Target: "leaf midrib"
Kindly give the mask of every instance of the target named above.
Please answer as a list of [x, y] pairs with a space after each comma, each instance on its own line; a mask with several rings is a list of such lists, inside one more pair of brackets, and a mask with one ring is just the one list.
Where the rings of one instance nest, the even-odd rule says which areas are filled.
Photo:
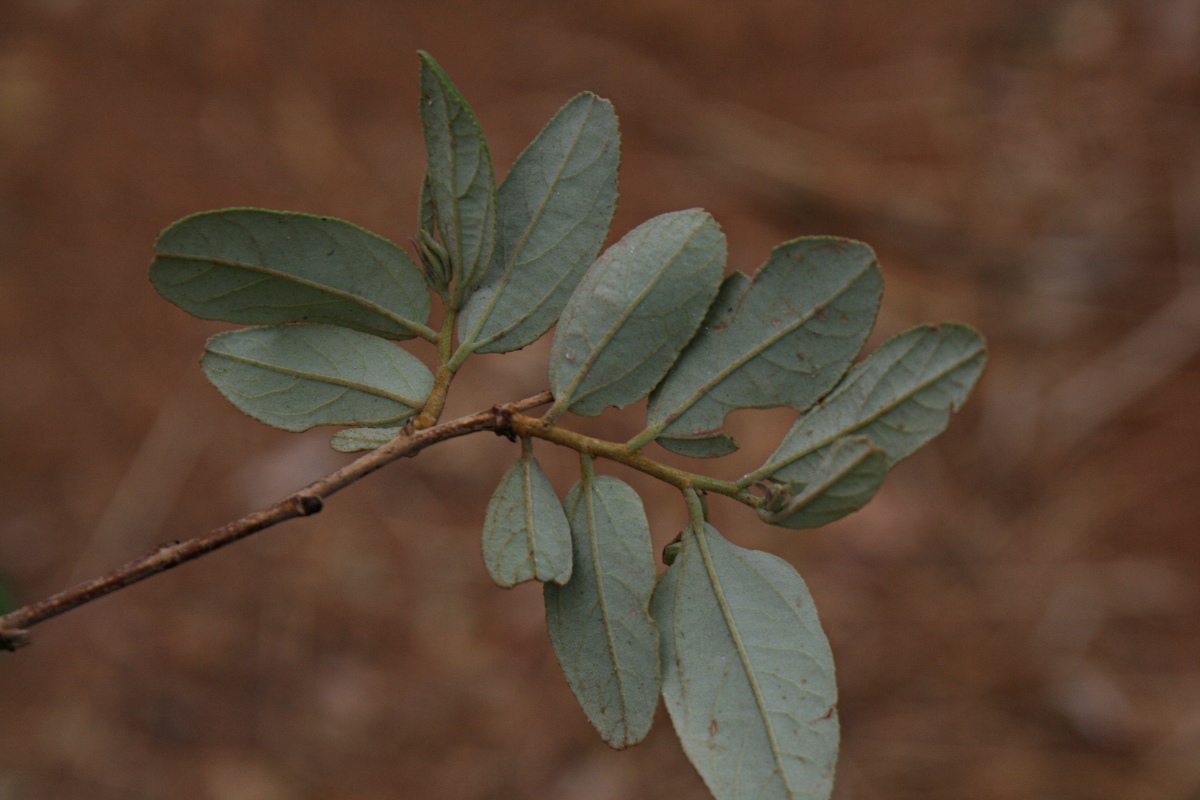
[[[932, 385], [944, 379], [976, 358], [984, 351], [978, 344], [967, 356], [957, 361], [950, 367], [942, 370], [927, 380], [919, 382], [893, 402], [871, 415], [859, 419], [853, 426], [842, 429], [796, 454], [776, 462], [766, 464], [761, 468], [745, 476], [736, 483], [740, 486], [745, 486], [770, 475], [831, 443], [842, 436], [852, 434], [875, 422]], [[888, 372], [894, 368], [908, 353], [897, 358], [888, 368]], [[837, 397], [830, 397], [823, 408], [829, 407]], [[843, 394], [850, 389], [852, 385], [848, 385], [837, 394]], [[876, 388], [882, 378], [876, 381]], [[916, 342], [908, 352], [915, 348]]]
[[[482, 346], [494, 341], [508, 331], [501, 331], [486, 340], [476, 342], [476, 338], [486, 325], [503, 291], [508, 285], [520, 255], [556, 191], [567, 165], [574, 153], [591, 118], [595, 105], [594, 96], [590, 106], [577, 130], [566, 155], [561, 161], [548, 190], [518, 240], [510, 257], [508, 251], [504, 254], [506, 262], [503, 275], [480, 317], [478, 322], [468, 338], [468, 345]], [[499, 219], [497, 219], [497, 236], [499, 236]], [[541, 305], [539, 302], [535, 309]]]
[[[873, 259], [860, 271], [855, 274], [824, 302], [815, 306], [808, 312], [787, 326], [782, 326], [776, 334], [765, 339], [745, 354], [717, 373], [677, 407], [660, 422], [650, 428], [656, 436], [681, 417], [706, 395], [735, 372], [739, 370], [781, 340], [805, 325], [821, 312], [851, 289], [876, 263]], [[730, 330], [738, 322], [740, 310], [755, 287], [753, 283], [739, 299], [738, 308], [730, 318], [728, 325]], [[644, 433], [637, 438], [642, 438], [649, 435]]]
[[588, 520], [589, 546], [592, 552], [593, 566], [592, 572], [595, 580], [598, 603], [601, 612], [608, 650], [612, 661], [614, 678], [618, 687], [618, 693], [621, 706], [621, 719], [624, 730], [622, 738], [622, 743], [627, 743], [629, 738], [629, 702], [626, 696], [626, 689], [617, 653], [602, 576], [595, 510], [595, 500], [596, 480], [585, 476], [585, 510]]
[[370, 385], [338, 377], [305, 372], [301, 370], [287, 367], [224, 351], [209, 350], [208, 355], [223, 358], [267, 371], [314, 382], [334, 385], [391, 400], [407, 406], [411, 409], [418, 407], [423, 401], [413, 399]]
[[534, 578], [541, 581], [538, 566], [532, 480], [531, 453], [525, 452], [523, 447], [523, 451], [520, 457], [523, 499], [525, 516], [526, 538], [530, 564]]
[[785, 520], [799, 513], [825, 494], [839, 482], [849, 475], [866, 461], [877, 453], [887, 453], [867, 438], [867, 447], [862, 453], [851, 461], [843, 468], [826, 475], [823, 481], [806, 486], [802, 494], [797, 497], [782, 510], [771, 515], [772, 521]]
[[[438, 97], [444, 112], [444, 124], [448, 147], [447, 163], [448, 167], [449, 195], [452, 201], [450, 212], [453, 230], [451, 243], [456, 250], [452, 258], [459, 270], [460, 290], [473, 284], [483, 260], [486, 236], [487, 218], [490, 212], [493, 220], [493, 239], [492, 244], [494, 248], [495, 189], [490, 175], [492, 171], [490, 155], [478, 120], [461, 94], [436, 62], [429, 59], [426, 63], [439, 90]], [[482, 188], [491, 194], [490, 202], [485, 203], [482, 215], [484, 229], [477, 244], [469, 274], [465, 262], [460, 200], [469, 196], [478, 187], [476, 183], [481, 171], [486, 169], [489, 174], [489, 179]], [[458, 155], [456, 127], [460, 116], [465, 116], [468, 125], [477, 136], [478, 156], [475, 167], [463, 193], [459, 195], [457, 190]], [[435, 196], [434, 208], [438, 209]]]
[[[233, 269], [239, 269], [296, 284], [323, 292], [360, 306], [370, 311], [377, 313], [407, 329], [417, 336], [431, 340], [437, 337], [436, 332], [421, 323], [407, 319], [361, 296], [329, 285], [306, 279], [262, 265], [213, 257], [167, 252], [159, 252], [156, 257], [161, 258], [195, 262]], [[247, 287], [237, 287], [234, 291], [239, 291]], [[213, 298], [209, 298], [206, 302], [211, 302]]]
[[736, 649], [760, 715], [768, 740], [772, 756], [788, 797], [794, 797], [795, 793], [790, 785], [788, 773], [785, 768], [781, 750], [757, 676], [753, 668], [724, 593], [709, 551], [706, 532], [701, 528], [693, 527], [692, 532], [699, 544], [704, 565], [727, 627]]
[[[705, 220], [701, 218], [670, 256], [663, 261], [663, 265], [657, 272], [654, 277], [615, 320], [586, 358], [580, 365], [578, 372], [563, 394], [563, 398], [557, 401], [555, 405], [567, 409], [576, 401], [574, 394], [590, 374], [592, 368], [602, 355], [612, 340], [634, 314], [650, 293], [663, 279], [666, 274], [676, 262], [684, 250], [703, 228]], [[592, 287], [593, 291], [599, 286], [599, 281]], [[648, 235], [643, 237], [642, 242], [646, 241]], [[643, 245], [639, 242], [638, 249]]]

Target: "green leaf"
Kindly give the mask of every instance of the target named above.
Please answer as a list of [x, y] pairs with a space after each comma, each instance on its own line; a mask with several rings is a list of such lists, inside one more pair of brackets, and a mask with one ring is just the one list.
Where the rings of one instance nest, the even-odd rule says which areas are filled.
[[882, 293], [882, 278], [874, 253], [865, 244], [832, 237], [809, 237], [778, 245], [752, 279], [738, 271], [726, 279], [700, 331], [650, 398], [647, 429], [629, 443], [636, 448], [663, 434], [670, 438], [711, 436], [732, 409], [789, 406], [803, 411], [823, 395], [842, 377], [872, 329]]
[[570, 526], [563, 508], [546, 475], [533, 455], [530, 440], [523, 440], [520, 459], [503, 476], [488, 506], [483, 532], [483, 556], [488, 571], [495, 583], [506, 589], [530, 580], [566, 584], [572, 574], [572, 539]]
[[661, 379], [698, 328], [718, 289], [726, 256], [725, 237], [710, 215], [698, 208], [660, 215], [640, 225], [607, 250], [588, 270], [567, 303], [555, 335], [551, 357], [551, 388], [557, 401], [547, 414], [552, 420], [566, 410], [585, 415], [597, 415], [610, 405], [624, 407], [645, 396]]
[[495, 236], [495, 191], [493, 167], [487, 145], [475, 114], [441, 67], [427, 53], [421, 52], [421, 99], [420, 108], [427, 153], [427, 179], [442, 243], [449, 253], [458, 292], [464, 292], [481, 278], [491, 259]]
[[738, 481], [742, 486], [769, 476], [781, 481], [809, 481], [816, 470], [811, 462], [827, 458], [822, 451], [844, 436], [864, 436], [885, 452], [888, 469], [941, 433], [948, 425], [950, 413], [962, 407], [981, 374], [986, 361], [986, 346], [980, 334], [969, 326], [958, 324], [921, 325], [887, 340], [878, 350], [854, 368], [826, 399], [799, 418], [763, 467]]
[[420, 231], [425, 233], [432, 237], [435, 232], [436, 220], [436, 213], [431, 192], [429, 177], [426, 174], [423, 178], [419, 196], [419, 204], [418, 227]]
[[632, 488], [615, 478], [586, 476], [572, 489], [567, 501], [573, 544], [573, 575], [563, 587], [549, 582], [544, 588], [548, 628], [553, 646], [570, 686], [591, 722], [610, 746], [620, 749], [640, 742], [649, 731], [656, 708], [659, 689], [658, 641], [656, 628], [647, 611], [656, 576], [649, 528], [642, 503]]
[[793, 495], [778, 509], [758, 509], [758, 515], [766, 522], [790, 529], [811, 529], [827, 524], [863, 507], [873, 497], [884, 481], [888, 470], [886, 453], [865, 437], [841, 437], [821, 452], [821, 458], [803, 459], [794, 466], [808, 470], [803, 480], [791, 480], [786, 487]]
[[405, 252], [392, 243], [351, 223], [332, 218], [257, 209], [235, 208], [194, 214], [173, 224], [160, 235], [150, 273], [151, 283], [164, 298], [199, 318], [247, 324], [279, 324], [293, 322], [316, 322], [334, 324], [393, 339], [405, 339], [417, 335], [432, 340], [437, 335], [425, 325], [430, 313], [430, 298], [421, 272]]
[[296, 432], [324, 424], [377, 425], [399, 422], [419, 411], [433, 385], [433, 375], [419, 360], [396, 345], [366, 334], [329, 325], [302, 325], [243, 329], [220, 334], [210, 339], [200, 366], [211, 383], [241, 411], [273, 427]]
[[682, 548], [653, 594], [652, 613], [661, 630], [663, 698], [683, 748], [717, 800], [739, 800], [743, 798], [829, 798], [838, 747], [838, 720], [832, 655], [804, 581], [786, 562], [769, 554], [742, 549], [726, 541], [713, 527], [704, 523], [702, 532], [692, 527], [684, 534]]
[[368, 427], [348, 428], [338, 432], [332, 437], [331, 444], [332, 449], [344, 453], [350, 453], [376, 449], [386, 444], [399, 435], [402, 430], [402, 426], [390, 427]]
[[739, 448], [736, 440], [725, 434], [671, 437], [659, 437], [656, 441], [667, 450], [685, 456], [695, 458], [710, 458], [724, 456], [734, 452]]
[[506, 352], [522, 348], [540, 337], [554, 324], [586, 268], [594, 261], [608, 233], [616, 204], [620, 145], [618, 125], [611, 103], [587, 92], [569, 101], [521, 155], [497, 192], [496, 246], [489, 270], [464, 306], [458, 329], [465, 346], [476, 352]]

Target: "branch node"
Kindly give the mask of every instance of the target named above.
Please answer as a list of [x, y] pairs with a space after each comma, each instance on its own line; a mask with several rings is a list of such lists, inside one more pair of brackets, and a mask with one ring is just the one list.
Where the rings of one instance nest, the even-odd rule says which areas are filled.
[[298, 511], [301, 516], [310, 516], [318, 513], [324, 508], [324, 501], [320, 497], [309, 495], [306, 495], [296, 498], [295, 503]]
[[512, 408], [508, 406], [494, 405], [492, 409], [496, 435], [506, 437], [509, 441], [516, 442], [518, 438], [513, 428], [514, 416]]
[[16, 628], [17, 629], [0, 630], [0, 650], [14, 652], [18, 649], [31, 643], [31, 637], [30, 632], [24, 629]]

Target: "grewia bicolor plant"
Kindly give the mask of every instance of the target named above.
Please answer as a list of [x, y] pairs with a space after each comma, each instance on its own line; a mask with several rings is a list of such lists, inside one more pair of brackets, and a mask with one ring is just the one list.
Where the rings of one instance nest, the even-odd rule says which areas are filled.
[[[778, 245], [754, 274], [725, 273], [726, 239], [710, 215], [698, 208], [664, 214], [637, 226], [601, 253], [616, 206], [620, 145], [617, 120], [610, 103], [586, 92], [569, 101], [522, 154], [498, 187], [480, 123], [435, 60], [422, 53], [420, 110], [428, 156], [413, 257], [379, 236], [337, 219], [240, 207], [197, 214], [173, 224], [160, 237], [150, 279], [164, 297], [197, 317], [251, 325], [212, 337], [202, 360], [203, 373], [228, 400], [251, 417], [288, 432], [335, 424], [334, 449], [368, 454], [270, 507], [196, 539], [159, 547], [120, 570], [0, 618], [0, 643], [12, 649], [28, 639], [27, 628], [66, 609], [291, 517], [317, 513], [328, 495], [392, 460], [455, 436], [488, 429], [514, 440], [514, 460], [488, 503], [482, 541], [485, 567], [499, 586], [542, 582], [549, 635], [569, 685], [603, 740], [620, 749], [646, 737], [661, 694], [685, 751], [716, 798], [827, 798], [831, 791], [839, 734], [833, 661], [805, 582], [784, 560], [730, 543], [706, 518], [705, 494], [724, 494], [750, 507], [766, 522], [791, 530], [819, 527], [867, 504], [891, 467], [940, 433], [971, 392], [986, 362], [983, 339], [964, 324], [923, 325], [896, 336], [854, 365], [875, 320], [883, 287], [872, 249], [838, 237], [804, 237]], [[453, 378], [469, 356], [522, 349], [555, 327], [546, 392], [443, 423], [440, 416]], [[797, 410], [798, 419], [762, 466], [732, 481], [671, 468], [643, 452], [650, 443], [698, 460], [728, 454], [738, 445], [720, 429], [730, 410], [782, 406]], [[611, 459], [678, 487], [690, 523], [662, 555], [669, 568], [658, 578], [643, 502], [629, 484], [594, 471], [594, 459]], [[626, 443], [588, 437], [559, 424], [567, 412], [590, 416], [649, 397], [645, 428]], [[535, 443], [577, 450], [581, 477], [562, 502], [538, 462]], [[438, 350], [434, 371], [396, 343], [423, 338]], [[444, 309], [440, 329], [429, 326], [432, 295]]]

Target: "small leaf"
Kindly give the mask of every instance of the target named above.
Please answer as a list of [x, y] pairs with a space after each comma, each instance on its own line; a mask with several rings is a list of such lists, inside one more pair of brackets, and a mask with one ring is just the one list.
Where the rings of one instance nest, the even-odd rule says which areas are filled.
[[427, 153], [427, 180], [442, 244], [449, 253], [458, 291], [463, 292], [479, 280], [491, 259], [495, 236], [495, 191], [493, 167], [487, 145], [475, 114], [445, 72], [427, 53], [421, 52], [421, 100], [420, 107]]
[[741, 486], [768, 477], [783, 481], [808, 481], [816, 470], [810, 460], [819, 462], [827, 456], [820, 451], [846, 435], [865, 436], [886, 454], [888, 469], [944, 431], [951, 413], [963, 405], [980, 376], [987, 358], [983, 338], [971, 327], [959, 324], [920, 325], [888, 340], [877, 351], [855, 367], [823, 401], [799, 418], [763, 467], [738, 481]]
[[744, 798], [829, 798], [838, 747], [838, 719], [832, 655], [804, 581], [786, 562], [769, 554], [747, 550], [730, 544], [710, 525], [704, 523], [702, 533], [691, 527], [684, 535], [682, 548], [655, 591], [651, 611], [661, 630], [663, 698], [684, 750], [717, 800], [740, 800]]
[[297, 432], [323, 424], [378, 425], [399, 422], [419, 411], [432, 387], [433, 377], [427, 368], [411, 354], [384, 340], [352, 330], [325, 325], [297, 325], [246, 329], [219, 334], [210, 339], [200, 366], [212, 384], [235, 406], [252, 417], [280, 429]]
[[293, 322], [316, 322], [334, 324], [393, 339], [405, 339], [417, 335], [433, 340], [437, 335], [425, 325], [430, 313], [430, 298], [420, 271], [405, 252], [390, 242], [353, 224], [332, 218], [256, 209], [234, 208], [195, 214], [170, 225], [159, 237], [150, 274], [152, 284], [163, 297], [199, 318], [247, 324], [279, 324]]
[[758, 515], [766, 522], [790, 529], [808, 529], [820, 527], [863, 507], [873, 497], [884, 481], [888, 468], [886, 453], [865, 437], [842, 437], [821, 451], [822, 458], [804, 459], [796, 463], [812, 471], [802, 479], [789, 481], [788, 488], [795, 496], [778, 510], [759, 509]]
[[402, 425], [392, 427], [368, 427], [348, 428], [338, 432], [332, 437], [331, 446], [336, 452], [350, 453], [376, 449], [386, 444], [398, 436], [402, 430]]
[[529, 440], [523, 440], [521, 457], [503, 476], [488, 506], [483, 533], [483, 554], [487, 570], [496, 584], [507, 589], [530, 580], [565, 584], [570, 579], [572, 568], [572, 542], [570, 526], [563, 508], [546, 475], [533, 455]]
[[522, 348], [540, 337], [554, 324], [586, 268], [594, 261], [607, 235], [616, 205], [620, 144], [617, 119], [609, 102], [586, 92], [567, 103], [518, 159], [497, 192], [496, 246], [488, 272], [465, 304], [458, 325], [463, 344], [476, 352], [506, 352]]
[[436, 224], [436, 211], [433, 201], [428, 173], [423, 178], [419, 198], [418, 235], [412, 240], [422, 264], [425, 278], [430, 288], [441, 296], [444, 302], [449, 299], [448, 288], [453, 277], [449, 254], [435, 236]]
[[670, 437], [660, 437], [655, 440], [666, 449], [677, 454], [694, 458], [710, 458], [723, 456], [735, 452], [738, 448], [737, 442], [731, 437], [725, 434], [709, 435], [701, 435]]
[[566, 410], [585, 415], [597, 415], [609, 406], [625, 407], [646, 395], [661, 379], [698, 328], [718, 288], [726, 256], [725, 237], [709, 214], [697, 209], [659, 215], [636, 228], [607, 250], [588, 270], [567, 303], [554, 338], [551, 357], [551, 388], [557, 401], [547, 414], [552, 420]]
[[593, 478], [587, 475], [572, 489], [567, 501], [573, 544], [573, 575], [563, 587], [549, 582], [544, 588], [548, 628], [554, 648], [570, 686], [591, 722], [610, 746], [620, 749], [640, 742], [649, 731], [656, 708], [659, 689], [658, 647], [657, 630], [647, 611], [656, 576], [649, 528], [642, 503], [632, 488], [615, 478], [604, 476]]
[[865, 244], [832, 237], [808, 237], [778, 245], [752, 279], [738, 271], [726, 279], [700, 331], [652, 395], [648, 409], [648, 428], [630, 443], [637, 447], [660, 435], [677, 438], [711, 436], [732, 409], [789, 406], [803, 411], [829, 390], [845, 372], [872, 329], [882, 293], [882, 278], [873, 252]]

